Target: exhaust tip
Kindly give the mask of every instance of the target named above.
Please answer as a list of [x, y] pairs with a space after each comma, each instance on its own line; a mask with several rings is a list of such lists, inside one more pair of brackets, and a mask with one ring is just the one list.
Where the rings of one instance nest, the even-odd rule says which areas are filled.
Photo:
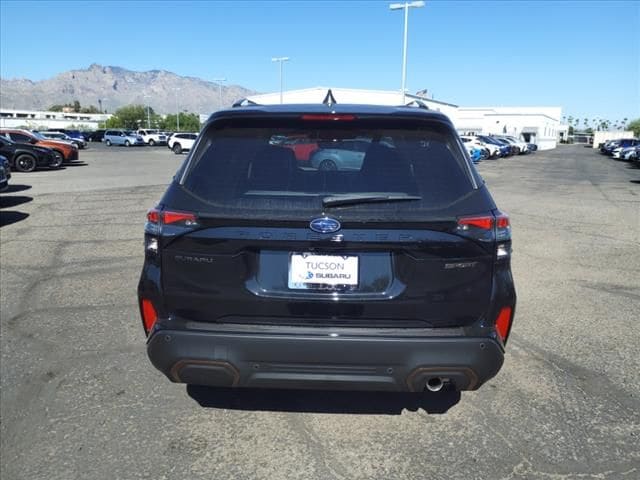
[[444, 384], [443, 379], [439, 377], [432, 377], [427, 380], [426, 385], [426, 389], [432, 392], [437, 392], [441, 390], [443, 388]]

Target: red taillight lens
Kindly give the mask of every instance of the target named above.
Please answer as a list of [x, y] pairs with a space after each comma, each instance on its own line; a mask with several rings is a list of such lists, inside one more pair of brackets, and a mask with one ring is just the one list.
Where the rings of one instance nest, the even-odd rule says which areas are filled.
[[501, 213], [498, 217], [497, 215], [496, 223], [497, 221], [497, 226], [500, 230], [502, 228], [506, 228], [510, 227], [510, 221], [508, 215]]
[[147, 299], [142, 299], [141, 303], [141, 307], [143, 324], [145, 331], [148, 334], [155, 324], [157, 320], [157, 313], [151, 301]]
[[506, 342], [509, 332], [512, 320], [512, 307], [503, 307], [500, 311], [496, 320], [496, 330], [498, 334], [501, 338], [503, 342]]
[[348, 114], [302, 114], [302, 120], [315, 121], [352, 121], [358, 118], [354, 115]]
[[182, 212], [165, 210], [161, 210], [154, 208], [147, 213], [147, 221], [153, 224], [173, 224], [183, 222], [188, 226], [193, 226], [197, 224], [197, 218], [195, 214], [188, 212]]
[[160, 212], [159, 210], [154, 208], [154, 209], [149, 210], [147, 213], [147, 219], [150, 223], [157, 224], [159, 223], [160, 217]]
[[163, 211], [163, 224], [172, 224], [180, 222], [184, 222], [188, 224], [196, 223], [196, 217], [193, 213], [183, 212], [167, 211]]
[[494, 220], [493, 216], [480, 216], [476, 217], [465, 217], [458, 219], [458, 225], [463, 228], [471, 226], [479, 228], [485, 230], [490, 230], [493, 228]]

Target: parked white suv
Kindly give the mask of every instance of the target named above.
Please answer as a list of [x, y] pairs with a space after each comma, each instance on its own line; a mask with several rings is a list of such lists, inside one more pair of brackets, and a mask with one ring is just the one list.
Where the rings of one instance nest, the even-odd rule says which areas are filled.
[[467, 143], [478, 148], [487, 150], [489, 154], [489, 157], [495, 157], [500, 155], [500, 148], [496, 145], [491, 144], [483, 141], [477, 137], [469, 135], [462, 135], [460, 137], [464, 143]]
[[168, 146], [174, 153], [179, 154], [187, 150], [191, 150], [194, 144], [198, 134], [196, 133], [175, 133], [169, 138]]
[[150, 146], [158, 145], [162, 145], [167, 143], [167, 137], [163, 133], [156, 129], [138, 129], [137, 134], [141, 136], [146, 144]]

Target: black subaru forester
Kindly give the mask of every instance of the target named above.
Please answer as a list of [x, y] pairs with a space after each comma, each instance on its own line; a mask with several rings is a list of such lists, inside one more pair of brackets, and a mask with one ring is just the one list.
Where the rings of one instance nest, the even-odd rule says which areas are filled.
[[445, 385], [458, 390], [474, 390], [498, 373], [515, 311], [516, 296], [510, 267], [511, 233], [509, 219], [496, 206], [447, 116], [423, 108], [335, 105], [242, 106], [213, 114], [159, 204], [148, 213], [145, 228], [145, 262], [137, 291], [150, 361], [173, 382], [215, 386], [415, 391], [438, 391]]

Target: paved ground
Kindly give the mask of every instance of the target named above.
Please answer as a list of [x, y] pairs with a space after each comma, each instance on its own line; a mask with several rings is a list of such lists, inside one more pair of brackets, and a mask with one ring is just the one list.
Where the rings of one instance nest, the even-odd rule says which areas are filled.
[[514, 230], [514, 271], [519, 298], [516, 320], [503, 371], [480, 391], [421, 398], [393, 395], [245, 391], [238, 393], [191, 388], [170, 383], [148, 363], [134, 294], [142, 259], [142, 223], [146, 209], [153, 205], [181, 160], [164, 148], [131, 150], [94, 147], [81, 154], [86, 164], [57, 172], [14, 174], [12, 192], [1, 197], [1, 360], [1, 479], [263, 478], [374, 479], [409, 478], [448, 479], [634, 479], [640, 477], [640, 354], [640, 171], [579, 146], [566, 146], [529, 156], [482, 163], [480, 168], [500, 206], [511, 214]]

